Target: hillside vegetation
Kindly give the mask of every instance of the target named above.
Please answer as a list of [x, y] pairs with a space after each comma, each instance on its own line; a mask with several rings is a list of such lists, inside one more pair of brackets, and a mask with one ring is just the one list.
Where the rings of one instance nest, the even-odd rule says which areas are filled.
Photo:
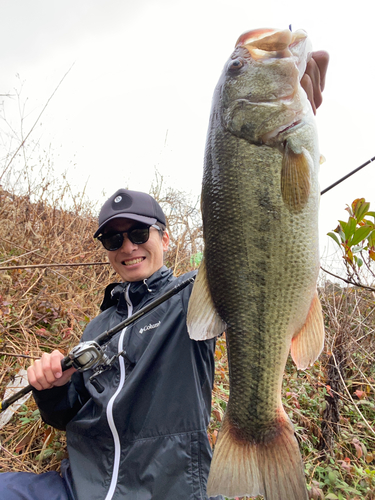
[[[98, 314], [104, 287], [110, 282], [118, 279], [107, 264], [104, 251], [92, 237], [96, 227], [96, 209], [80, 199], [64, 209], [64, 188], [51, 196], [47, 187], [40, 191], [37, 197], [29, 192], [23, 195], [1, 189], [0, 195], [0, 395], [3, 396], [5, 387], [20, 369], [26, 367], [44, 352], [58, 348], [65, 353], [78, 342], [87, 323]], [[298, 372], [290, 360], [287, 365], [283, 385], [283, 399], [287, 412], [294, 423], [305, 465], [306, 477], [312, 499], [375, 499], [375, 334], [375, 295], [373, 291], [326, 281], [319, 291], [325, 315], [327, 339], [323, 354], [310, 370]], [[64, 433], [51, 428], [42, 422], [34, 402], [31, 397], [0, 431], [0, 471], [20, 471], [41, 472], [58, 468], [66, 452]], [[159, 200], [168, 216], [171, 246], [165, 261], [178, 275], [198, 266], [202, 249], [201, 223], [197, 202], [193, 202], [183, 193], [163, 189], [162, 178], [158, 177], [150, 190]], [[214, 447], [227, 401], [229, 389], [225, 337], [217, 341], [216, 356], [216, 374], [209, 438]]]

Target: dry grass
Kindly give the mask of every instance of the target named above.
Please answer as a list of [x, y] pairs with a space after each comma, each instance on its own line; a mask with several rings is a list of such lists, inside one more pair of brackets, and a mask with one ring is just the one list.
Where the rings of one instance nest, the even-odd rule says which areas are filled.
[[[88, 321], [98, 313], [103, 286], [115, 278], [110, 266], [104, 264], [84, 267], [72, 267], [24, 268], [1, 271], [0, 308], [0, 345], [1, 357], [0, 383], [3, 388], [20, 369], [28, 366], [31, 359], [40, 357], [43, 351], [49, 352], [57, 348], [65, 352], [77, 343]], [[0, 266], [16, 267], [20, 265], [50, 264], [106, 261], [104, 253], [92, 236], [97, 223], [88, 207], [82, 207], [76, 212], [58, 209], [45, 202], [32, 203], [27, 196], [16, 196], [2, 191], [0, 197]], [[48, 428], [41, 422], [35, 403], [30, 399], [25, 407], [21, 408], [15, 418], [0, 431], [2, 450], [0, 462], [1, 470], [26, 470], [41, 471], [47, 468], [57, 468], [64, 448], [64, 435]], [[49, 453], [52, 445], [54, 452], [45, 460]]]

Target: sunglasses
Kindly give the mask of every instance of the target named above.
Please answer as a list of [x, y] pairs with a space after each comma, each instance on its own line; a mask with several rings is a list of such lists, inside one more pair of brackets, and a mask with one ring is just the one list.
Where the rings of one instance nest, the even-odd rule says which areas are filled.
[[136, 227], [127, 231], [123, 231], [114, 233], [106, 233], [102, 235], [97, 237], [97, 238], [102, 244], [105, 249], [109, 251], [115, 251], [121, 248], [123, 244], [124, 240], [124, 234], [126, 234], [128, 238], [133, 244], [138, 245], [143, 244], [147, 242], [149, 238], [150, 226], [160, 231], [162, 229], [156, 225]]

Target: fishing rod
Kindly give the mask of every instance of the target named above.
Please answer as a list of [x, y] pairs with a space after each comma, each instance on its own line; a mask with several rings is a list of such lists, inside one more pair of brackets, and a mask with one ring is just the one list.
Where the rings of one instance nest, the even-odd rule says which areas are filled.
[[[152, 310], [194, 282], [195, 276], [185, 280], [168, 291], [111, 329], [104, 332], [94, 339], [90, 341], [82, 342], [73, 348], [61, 361], [62, 371], [67, 371], [71, 366], [82, 372], [91, 369], [95, 372], [89, 379], [98, 392], [102, 392], [104, 388], [95, 378], [103, 372], [111, 368], [115, 360], [120, 356], [126, 357], [126, 352], [123, 351], [110, 358], [105, 354], [106, 347], [108, 343], [115, 334], [127, 327]], [[12, 404], [26, 394], [32, 391], [33, 386], [28, 385], [10, 397], [0, 402], [0, 413], [5, 410]]]
[[328, 187], [321, 191], [321, 195], [322, 195], [333, 188], [334, 187], [348, 178], [375, 160], [375, 155], [374, 157], [370, 159], [366, 162], [352, 171]]

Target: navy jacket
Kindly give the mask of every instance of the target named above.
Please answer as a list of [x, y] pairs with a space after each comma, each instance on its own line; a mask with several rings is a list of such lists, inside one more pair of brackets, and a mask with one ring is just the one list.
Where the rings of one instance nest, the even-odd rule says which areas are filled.
[[[107, 348], [106, 355], [111, 356], [125, 349], [126, 357], [119, 357], [111, 369], [99, 375], [98, 380], [105, 389], [99, 394], [88, 379], [93, 372], [75, 373], [70, 383], [62, 387], [33, 392], [45, 422], [60, 429], [66, 429], [70, 466], [71, 487], [77, 500], [190, 500], [206, 500], [206, 482], [212, 455], [206, 431], [209, 422], [214, 371], [214, 340], [198, 342], [189, 339], [186, 326], [187, 308], [192, 286], [189, 286], [113, 337]], [[174, 278], [171, 271], [163, 267], [144, 282], [124, 283], [107, 287], [101, 314], [88, 324], [81, 340], [91, 340], [112, 327], [193, 273]]]

